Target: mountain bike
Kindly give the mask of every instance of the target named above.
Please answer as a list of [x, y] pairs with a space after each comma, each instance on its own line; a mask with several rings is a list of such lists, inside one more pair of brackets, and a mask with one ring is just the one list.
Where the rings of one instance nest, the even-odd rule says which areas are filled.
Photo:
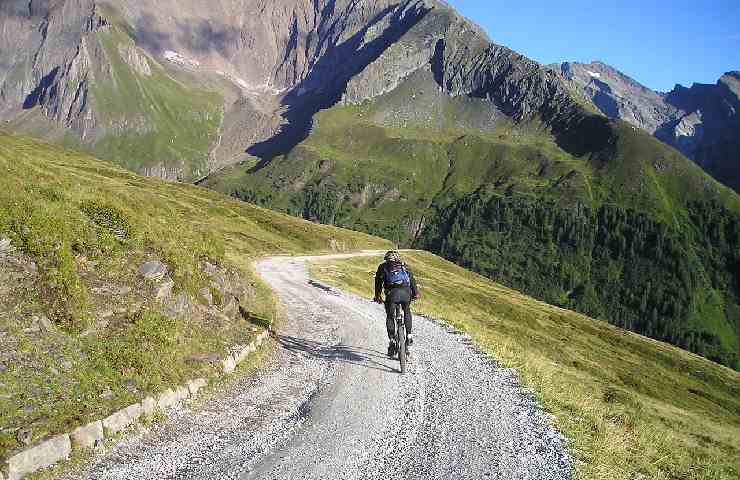
[[407, 336], [405, 320], [405, 316], [402, 308], [400, 304], [395, 304], [396, 341], [397, 349], [400, 365], [401, 374], [405, 373], [407, 365], [408, 355], [406, 342]]

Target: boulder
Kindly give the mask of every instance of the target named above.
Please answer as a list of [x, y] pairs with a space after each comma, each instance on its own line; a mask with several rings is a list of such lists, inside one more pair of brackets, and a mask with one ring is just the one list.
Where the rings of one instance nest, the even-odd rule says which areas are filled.
[[203, 272], [210, 276], [215, 275], [218, 271], [217, 267], [212, 264], [208, 262], [204, 262], [203, 267]]
[[219, 355], [215, 353], [202, 353], [198, 354], [191, 355], [186, 358], [186, 362], [191, 363], [207, 363], [213, 365], [217, 364], [219, 361]]
[[139, 274], [147, 280], [154, 281], [159, 281], [163, 279], [168, 272], [168, 267], [164, 263], [157, 261], [150, 261], [141, 265], [138, 271]]
[[68, 459], [71, 452], [71, 443], [69, 435], [66, 434], [55, 437], [16, 455], [8, 459], [7, 463], [8, 467], [8, 476], [9, 480], [19, 480], [27, 475], [35, 472], [41, 469], [49, 467], [60, 461]]
[[90, 449], [95, 447], [104, 440], [104, 433], [103, 424], [101, 421], [97, 421], [75, 429], [70, 435], [71, 442], [72, 446], [75, 450]]
[[172, 318], [178, 317], [182, 315], [187, 312], [190, 306], [189, 298], [185, 292], [181, 292], [175, 299], [167, 303], [166, 307], [163, 313], [168, 316]]
[[90, 289], [95, 295], [104, 295], [119, 296], [128, 295], [132, 290], [132, 288], [127, 286], [119, 286], [121, 287], [113, 286], [103, 286]]
[[233, 295], [224, 296], [222, 309], [222, 313], [228, 316], [234, 316], [238, 312], [239, 306], [239, 302]]

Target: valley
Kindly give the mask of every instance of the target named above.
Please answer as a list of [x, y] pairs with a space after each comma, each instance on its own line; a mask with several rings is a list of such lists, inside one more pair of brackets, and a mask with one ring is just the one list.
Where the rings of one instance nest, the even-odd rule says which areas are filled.
[[[740, 426], [740, 73], [712, 73], [711, 81], [656, 92], [605, 62], [542, 64], [497, 42], [500, 33], [466, 18], [444, 0], [32, 0], [0, 1], [0, 359], [0, 478], [388, 478], [460, 478], [733, 479], [740, 475], [736, 440]], [[382, 310], [367, 300], [379, 253], [399, 248], [421, 283], [418, 361], [403, 377], [385, 355]], [[383, 455], [403, 445], [410, 447], [396, 458]], [[476, 410], [466, 410], [465, 394], [476, 400]], [[79, 433], [95, 426], [92, 441]]]

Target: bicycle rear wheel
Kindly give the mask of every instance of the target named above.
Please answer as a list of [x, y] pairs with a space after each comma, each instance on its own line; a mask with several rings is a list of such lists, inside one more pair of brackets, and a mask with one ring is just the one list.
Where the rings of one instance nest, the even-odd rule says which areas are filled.
[[398, 328], [398, 353], [399, 357], [401, 374], [403, 374], [406, 372], [407, 362], [406, 337], [407, 339], [405, 324], [401, 324]]

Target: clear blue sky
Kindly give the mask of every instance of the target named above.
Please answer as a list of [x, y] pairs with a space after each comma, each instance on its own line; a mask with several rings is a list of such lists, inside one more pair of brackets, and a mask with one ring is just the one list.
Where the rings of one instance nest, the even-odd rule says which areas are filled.
[[677, 83], [689, 86], [694, 82], [713, 83], [727, 70], [740, 70], [740, 0], [615, 0], [611, 1], [575, 0], [446, 0], [463, 14], [483, 27], [494, 41], [545, 64], [567, 61], [589, 62], [593, 60], [600, 60], [613, 66], [652, 89], [669, 91]]

